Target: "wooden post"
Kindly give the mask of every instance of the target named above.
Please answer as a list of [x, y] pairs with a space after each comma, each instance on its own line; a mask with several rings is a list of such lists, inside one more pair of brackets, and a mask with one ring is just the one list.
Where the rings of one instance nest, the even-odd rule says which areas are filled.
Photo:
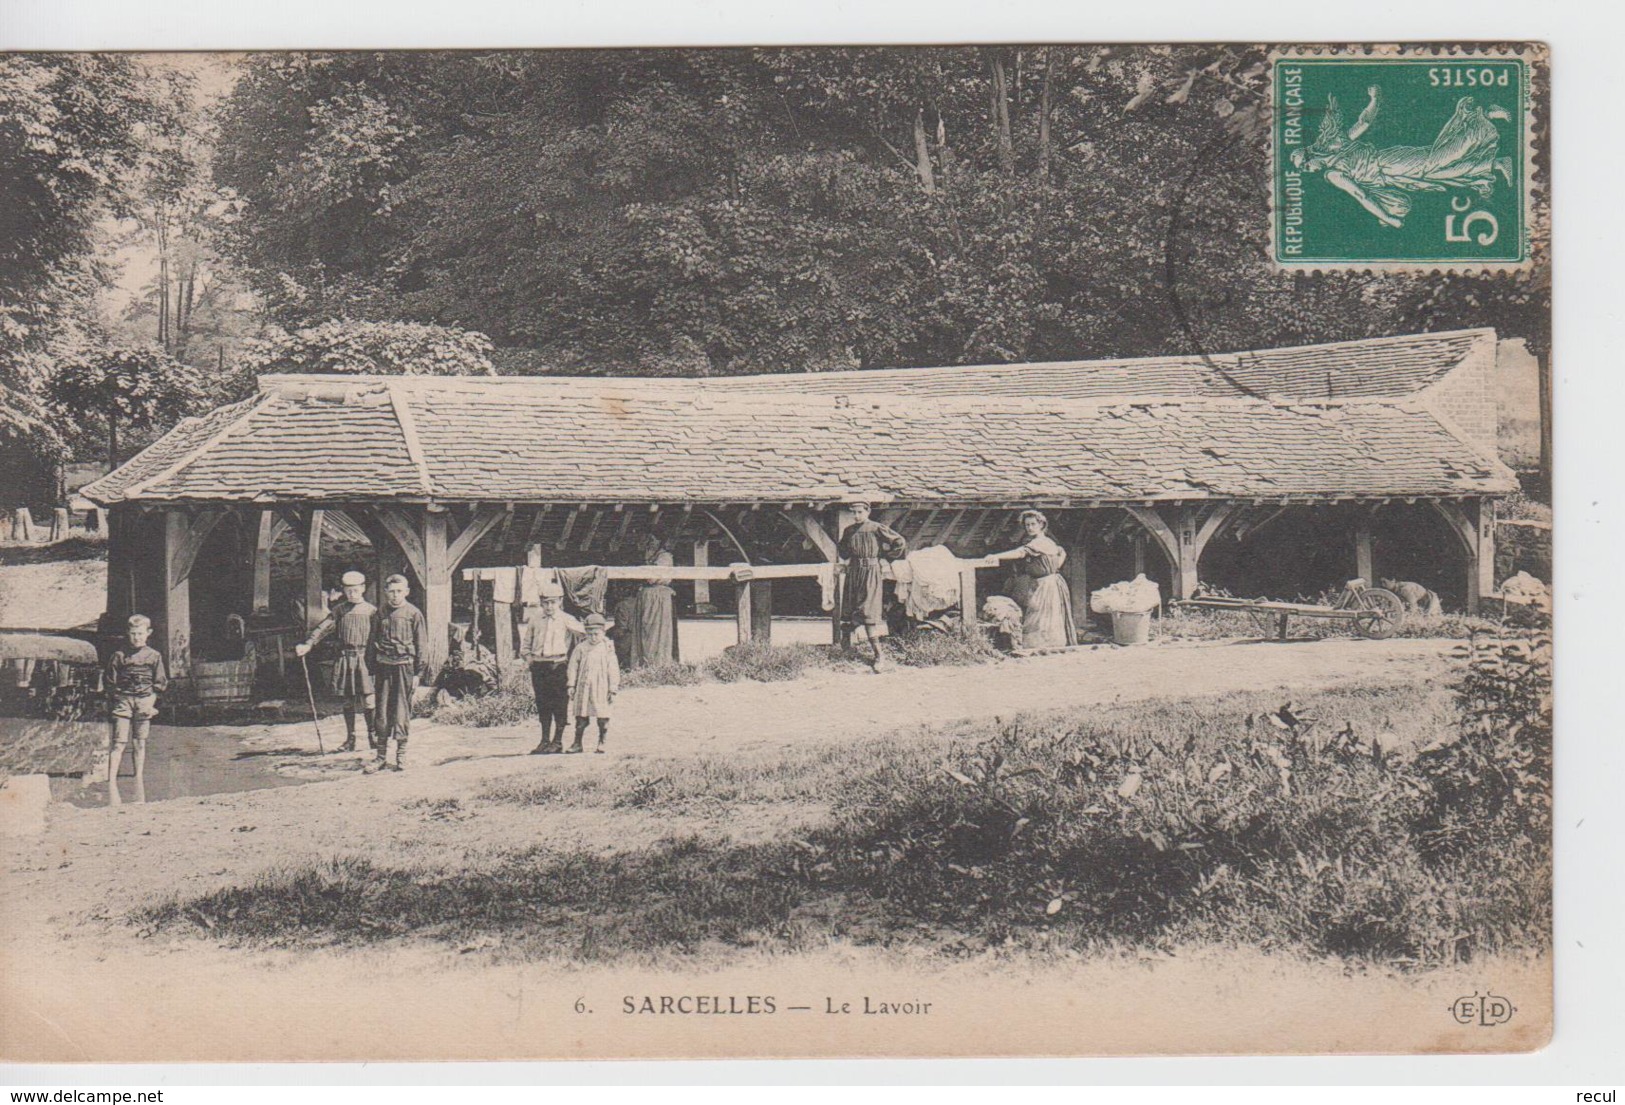
[[976, 625], [979, 620], [976, 571], [974, 567], [962, 564], [959, 574], [961, 624], [968, 629]]
[[268, 609], [271, 601], [271, 549], [277, 533], [276, 516], [272, 510], [262, 510], [259, 514], [252, 569], [252, 610]]
[[448, 514], [444, 508], [436, 509], [433, 505], [423, 508], [420, 526], [423, 555], [424, 614], [426, 618], [429, 642], [426, 668], [430, 682], [436, 677], [446, 658], [452, 611], [451, 577], [452, 569], [448, 554]]
[[737, 641], [741, 646], [750, 643], [753, 638], [752, 603], [752, 578], [749, 566], [741, 562], [730, 565], [735, 587]]
[[[500, 595], [495, 595], [493, 600], [494, 650], [499, 670], [505, 670], [515, 656], [515, 632], [512, 603], [503, 599]], [[477, 617], [478, 598], [480, 583], [477, 579], [473, 584]]]
[[1188, 505], [1179, 509], [1175, 529], [1177, 540], [1178, 560], [1173, 583], [1174, 599], [1187, 599], [1195, 594], [1199, 585], [1199, 558], [1203, 547], [1197, 536], [1199, 519], [1197, 509]]
[[304, 573], [305, 619], [307, 632], [316, 628], [326, 616], [326, 600], [322, 577], [320, 548], [325, 513], [324, 509], [314, 508], [308, 512], [305, 539]]
[[[709, 565], [709, 541], [701, 538], [693, 543], [693, 565], [697, 567], [705, 567]], [[711, 603], [710, 583], [706, 580], [694, 580], [694, 603], [697, 608]]]
[[190, 673], [190, 614], [189, 563], [183, 563], [182, 550], [192, 523], [185, 514], [173, 510], [165, 513], [163, 520], [162, 562], [160, 577], [162, 581], [161, 608], [153, 615], [155, 635], [160, 644], [171, 678], [183, 678]]
[[1476, 520], [1476, 547], [1468, 560], [1467, 601], [1469, 615], [1478, 613], [1483, 600], [1495, 594], [1495, 514], [1493, 500], [1481, 499], [1477, 503]]
[[1081, 541], [1066, 550], [1067, 554], [1062, 573], [1069, 589], [1071, 609], [1074, 626], [1081, 635], [1090, 624], [1089, 600], [1086, 553]]
[[761, 580], [751, 584], [752, 593], [749, 602], [751, 618], [752, 640], [765, 645], [772, 643], [773, 589], [772, 580]]
[[1361, 510], [1357, 518], [1355, 528], [1355, 574], [1374, 587], [1378, 585], [1374, 574], [1373, 553], [1373, 527], [1371, 513], [1367, 510]]
[[49, 540], [53, 542], [64, 540], [69, 536], [69, 510], [64, 507], [58, 507], [53, 509], [53, 514]]
[[855, 522], [855, 517], [850, 509], [843, 507], [837, 511], [834, 529], [834, 540], [831, 544], [830, 554], [835, 566], [834, 606], [831, 613], [832, 627], [832, 644], [839, 648], [846, 643], [843, 613], [847, 582], [839, 560], [839, 542], [846, 529]]
[[1145, 540], [1137, 535], [1132, 541], [1133, 549], [1133, 569], [1136, 577], [1144, 575], [1146, 570]]

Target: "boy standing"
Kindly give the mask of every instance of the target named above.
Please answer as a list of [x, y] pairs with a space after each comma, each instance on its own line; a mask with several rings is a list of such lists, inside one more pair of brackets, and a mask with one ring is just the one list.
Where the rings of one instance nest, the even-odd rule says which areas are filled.
[[[369, 646], [374, 672], [376, 703], [375, 737], [377, 758], [363, 769], [369, 775], [388, 768], [403, 770], [409, 735], [413, 695], [419, 678], [427, 676], [428, 645], [426, 620], [422, 612], [407, 600], [409, 584], [404, 576], [396, 574], [385, 580], [385, 607], [374, 612]], [[395, 765], [388, 763], [388, 745], [392, 738], [397, 742]]]
[[373, 712], [375, 705], [374, 681], [366, 656], [377, 608], [364, 600], [366, 579], [362, 572], [351, 570], [342, 575], [343, 599], [332, 607], [327, 616], [294, 651], [303, 658], [322, 640], [337, 629], [340, 650], [332, 672], [330, 690], [342, 700], [347, 737], [338, 752], [355, 752], [357, 712], [364, 718], [369, 748], [376, 749]]
[[525, 620], [522, 633], [521, 655], [528, 660], [542, 736], [532, 755], [563, 753], [563, 739], [570, 696], [567, 667], [575, 640], [585, 634], [585, 628], [577, 619], [563, 612], [559, 595], [545, 594], [540, 596], [539, 608]]
[[574, 651], [569, 658], [567, 675], [572, 713], [575, 717], [575, 738], [569, 753], [584, 752], [582, 741], [590, 719], [597, 719], [598, 737], [596, 752], [603, 753], [609, 724], [611, 705], [620, 687], [620, 669], [614, 648], [606, 636], [606, 618], [594, 612], [585, 619], [586, 638]]
[[108, 767], [108, 805], [121, 805], [117, 776], [126, 745], [133, 739], [133, 757], [135, 776], [135, 801], [145, 803], [144, 770], [146, 743], [151, 719], [156, 715], [156, 696], [167, 689], [167, 673], [162, 656], [148, 645], [151, 629], [150, 618], [136, 613], [127, 620], [127, 642], [113, 649], [105, 669], [111, 709], [110, 753]]

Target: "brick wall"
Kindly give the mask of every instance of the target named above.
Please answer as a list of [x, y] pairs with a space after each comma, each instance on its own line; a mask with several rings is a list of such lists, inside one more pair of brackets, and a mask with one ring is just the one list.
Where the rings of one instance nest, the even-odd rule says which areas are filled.
[[1485, 334], [1459, 366], [1422, 394], [1430, 407], [1459, 427], [1491, 456], [1497, 455], [1498, 446], [1498, 399], [1495, 387], [1496, 341], [1493, 334]]

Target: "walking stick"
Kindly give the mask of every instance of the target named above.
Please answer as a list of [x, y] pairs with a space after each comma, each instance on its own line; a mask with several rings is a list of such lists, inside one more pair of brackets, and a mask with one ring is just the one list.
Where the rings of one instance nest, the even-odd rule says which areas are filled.
[[313, 689], [308, 670], [308, 665], [304, 656], [299, 656], [307, 690], [307, 696], [312, 713], [313, 722], [318, 742], [319, 754], [325, 755], [325, 749], [320, 732], [319, 721], [315, 705]]

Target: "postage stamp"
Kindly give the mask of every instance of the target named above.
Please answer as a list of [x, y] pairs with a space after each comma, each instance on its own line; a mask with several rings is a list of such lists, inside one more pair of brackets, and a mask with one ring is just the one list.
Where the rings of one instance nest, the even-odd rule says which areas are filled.
[[1279, 266], [1346, 267], [1417, 266], [1469, 271], [1523, 267], [1530, 259], [1530, 65], [1524, 54], [1484, 52], [1442, 54], [1429, 51], [1390, 55], [1290, 52], [1276, 56], [1272, 70], [1272, 259]]

